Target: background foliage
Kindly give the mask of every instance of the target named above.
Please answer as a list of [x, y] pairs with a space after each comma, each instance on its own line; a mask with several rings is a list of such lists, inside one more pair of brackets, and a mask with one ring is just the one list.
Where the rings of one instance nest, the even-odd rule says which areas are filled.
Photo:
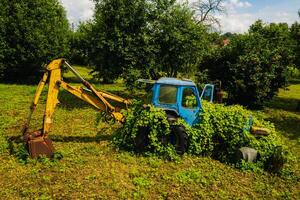
[[[296, 23], [293, 23], [290, 29], [291, 33], [291, 36], [295, 43], [294, 44], [294, 49], [293, 47], [295, 54], [295, 66], [298, 67], [299, 70], [300, 66], [299, 68], [300, 64], [300, 24], [298, 22], [294, 22]], [[299, 12], [299, 16], [300, 18], [300, 14]]]
[[[180, 73], [195, 72], [195, 67], [199, 62], [208, 44], [206, 39], [208, 34], [204, 26], [196, 22], [193, 14], [187, 6], [179, 5], [174, 0], [154, 1], [147, 1], [143, 0], [131, 1], [114, 0], [112, 1], [96, 1], [96, 6], [94, 20], [90, 23], [91, 29], [87, 34], [90, 41], [87, 48], [90, 60], [94, 67], [94, 75], [104, 82], [111, 82], [122, 75], [127, 85], [131, 85], [133, 76], [136, 80], [138, 77], [157, 79], [162, 75], [169, 76], [176, 76]], [[83, 31], [79, 28], [79, 32]], [[83, 44], [82, 48], [86, 48]]]
[[70, 33], [69, 26], [64, 9], [58, 0], [4, 0], [0, 2], [0, 48], [0, 79], [11, 82], [17, 82], [32, 81], [39, 77], [39, 73], [42, 69], [42, 65], [47, 63], [54, 58], [66, 56], [69, 50], [68, 38]]
[[230, 103], [237, 103], [253, 107], [262, 106], [266, 101], [271, 99], [278, 91], [278, 89], [287, 85], [288, 75], [288, 66], [293, 64], [294, 55], [295, 55], [291, 48], [292, 44], [292, 41], [289, 34], [289, 29], [287, 24], [264, 24], [260, 21], [258, 21], [250, 27], [249, 33], [235, 36], [230, 40], [230, 44], [220, 48], [216, 48], [213, 52], [206, 57], [200, 67], [202, 71], [206, 69], [208, 71], [210, 79], [215, 80], [221, 80], [224, 88], [228, 91]]
[[150, 46], [148, 46], [149, 40], [147, 37], [148, 10], [148, 6], [147, 1], [143, 0], [134, 1], [126, 0], [125, 1], [119, 0], [105, 0], [103, 1], [95, 1], [96, 5], [95, 10], [94, 19], [91, 24], [91, 29], [88, 33], [89, 41], [89, 56], [91, 63], [95, 66], [94, 71], [95, 76], [103, 81], [103, 82], [110, 83], [121, 75], [126, 68], [136, 68], [139, 66], [144, 66], [148, 58], [148, 53]]

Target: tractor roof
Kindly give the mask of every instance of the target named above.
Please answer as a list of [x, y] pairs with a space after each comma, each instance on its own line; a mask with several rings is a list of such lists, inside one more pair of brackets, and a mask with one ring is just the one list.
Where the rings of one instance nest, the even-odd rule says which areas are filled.
[[192, 80], [186, 79], [182, 79], [172, 78], [165, 77], [158, 79], [156, 82], [156, 83], [161, 84], [176, 85], [191, 86], [195, 86], [195, 84]]

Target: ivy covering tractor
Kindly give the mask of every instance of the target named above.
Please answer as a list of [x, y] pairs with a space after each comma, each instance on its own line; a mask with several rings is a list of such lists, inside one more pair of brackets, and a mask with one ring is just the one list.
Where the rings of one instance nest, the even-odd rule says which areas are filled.
[[[46, 70], [38, 86], [31, 106], [29, 115], [22, 132], [30, 156], [34, 158], [43, 155], [48, 157], [52, 157], [54, 153], [54, 149], [51, 140], [48, 136], [50, 128], [53, 122], [53, 114], [58, 103], [58, 94], [61, 88], [62, 88], [91, 105], [100, 112], [104, 113], [107, 119], [112, 119], [121, 123], [125, 122], [125, 117], [121, 112], [119, 107], [113, 106], [112, 102], [117, 102], [123, 104], [125, 109], [132, 104], [130, 100], [112, 94], [105, 91], [97, 90], [88, 82], [82, 78], [76, 70], [63, 59], [56, 59], [46, 66]], [[151, 104], [156, 107], [162, 108], [165, 112], [169, 123], [171, 124], [177, 121], [178, 118], [182, 118], [185, 122], [191, 126], [199, 121], [199, 113], [203, 111], [201, 99], [212, 101], [214, 97], [214, 85], [206, 84], [200, 96], [197, 86], [191, 80], [171, 78], [162, 78], [156, 81], [138, 80], [141, 82], [152, 83], [152, 93]], [[42, 128], [33, 132], [29, 132], [29, 126], [32, 115], [37, 105], [43, 89], [46, 83], [48, 83], [48, 91]], [[185, 131], [185, 127], [181, 126], [174, 126], [171, 136], [165, 141], [174, 145], [177, 152], [181, 154], [187, 150], [188, 140], [188, 136]], [[85, 87], [78, 86], [74, 87], [63, 81], [62, 70], [63, 65], [68, 67], [79, 79]], [[147, 143], [147, 130], [146, 126], [145, 129], [141, 129], [133, 142], [139, 148], [143, 148]]]

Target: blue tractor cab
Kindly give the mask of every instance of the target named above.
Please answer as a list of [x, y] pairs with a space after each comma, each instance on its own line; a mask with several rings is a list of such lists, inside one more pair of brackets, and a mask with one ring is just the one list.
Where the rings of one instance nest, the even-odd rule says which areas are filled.
[[188, 79], [184, 79], [170, 78], [164, 77], [156, 81], [138, 80], [141, 82], [151, 83], [154, 84], [152, 88], [152, 96], [151, 103], [156, 107], [164, 109], [167, 113], [167, 114], [182, 118], [191, 126], [198, 122], [199, 122], [199, 113], [203, 111], [201, 99], [204, 99], [209, 101], [213, 101], [214, 85], [206, 84], [200, 96], [200, 94], [195, 83]]
[[[162, 141], [166, 141], [170, 143], [175, 146], [176, 152], [180, 154], [184, 153], [187, 149], [188, 145], [188, 136], [183, 125], [176, 125], [177, 118], [182, 118], [188, 124], [192, 126], [196, 123], [200, 122], [199, 113], [203, 111], [201, 100], [204, 99], [209, 101], [213, 101], [214, 85], [206, 84], [203, 90], [200, 95], [196, 85], [193, 81], [186, 79], [166, 78], [160, 78], [160, 79], [156, 81], [141, 79], [137, 81], [147, 83], [153, 84], [152, 93], [151, 104], [157, 107], [162, 108], [166, 112], [168, 120], [171, 126], [171, 134], [166, 138], [162, 138], [161, 137]], [[135, 146], [139, 149], [144, 149], [148, 144], [148, 137], [149, 127], [141, 127], [138, 131], [138, 133], [134, 141]]]
[[[160, 78], [159, 80], [155, 81], [140, 79], [137, 81], [141, 82], [153, 84], [151, 103], [156, 107], [163, 108], [166, 112], [168, 120], [171, 126], [171, 135], [167, 138], [162, 138], [162, 141], [166, 141], [173, 144], [178, 154], [182, 154], [187, 150], [188, 144], [188, 136], [183, 125], [173, 125], [172, 118], [176, 122], [178, 118], [182, 118], [188, 124], [192, 126], [196, 123], [200, 122], [199, 113], [203, 111], [201, 100], [206, 100], [212, 102], [214, 98], [214, 85], [210, 84], [206, 84], [203, 90], [200, 94], [195, 83], [192, 81], [187, 79], [165, 78]], [[142, 149], [146, 147], [148, 143], [147, 136], [149, 129], [145, 128], [146, 129], [140, 129], [134, 141], [137, 148]], [[247, 147], [242, 147], [238, 152], [240, 157], [247, 161], [252, 162], [257, 157], [257, 150]], [[252, 120], [250, 116], [249, 123], [249, 129], [256, 134], [268, 134], [268, 130], [262, 128], [252, 127]]]

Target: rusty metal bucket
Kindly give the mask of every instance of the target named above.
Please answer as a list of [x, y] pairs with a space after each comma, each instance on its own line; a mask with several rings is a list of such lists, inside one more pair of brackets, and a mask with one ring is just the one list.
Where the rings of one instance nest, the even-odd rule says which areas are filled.
[[31, 133], [26, 132], [24, 135], [24, 140], [25, 142], [29, 153], [32, 158], [36, 158], [41, 156], [45, 156], [49, 158], [52, 158], [54, 154], [54, 148], [52, 144], [52, 142], [48, 137], [47, 135], [43, 135], [41, 130], [38, 130]]

